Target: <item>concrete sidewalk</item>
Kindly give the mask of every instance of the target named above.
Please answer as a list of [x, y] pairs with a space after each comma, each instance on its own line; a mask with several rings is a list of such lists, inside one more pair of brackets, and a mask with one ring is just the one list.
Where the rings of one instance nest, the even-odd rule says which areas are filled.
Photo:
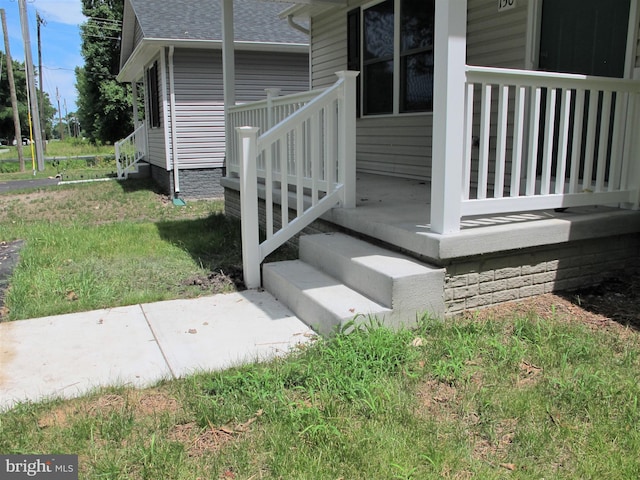
[[267, 292], [247, 291], [186, 300], [177, 300], [12, 322], [0, 323], [0, 412], [20, 401], [36, 401], [53, 397], [75, 397], [101, 386], [125, 385], [137, 387], [149, 386], [161, 380], [181, 377], [198, 371], [217, 370], [250, 361], [267, 359], [285, 353], [297, 345], [310, 341], [315, 333]]

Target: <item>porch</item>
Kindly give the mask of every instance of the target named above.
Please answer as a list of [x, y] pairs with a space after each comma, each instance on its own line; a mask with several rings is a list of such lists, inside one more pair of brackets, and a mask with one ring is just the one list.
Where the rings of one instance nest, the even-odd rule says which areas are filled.
[[[341, 230], [405, 253], [411, 256], [436, 265], [447, 265], [477, 256], [497, 254], [540, 247], [566, 246], [575, 242], [593, 240], [640, 233], [640, 211], [601, 205], [467, 216], [460, 219], [460, 232], [444, 235], [433, 232], [431, 226], [431, 189], [428, 181], [364, 173], [358, 173], [356, 177], [356, 208], [333, 208], [319, 218], [324, 226], [316, 226], [315, 230]], [[229, 177], [222, 180], [227, 190], [239, 192], [239, 179]], [[280, 190], [276, 189], [272, 194], [275, 199], [280, 199]], [[260, 196], [264, 201], [264, 190], [260, 189]], [[306, 203], [311, 204], [311, 198], [306, 198]]]

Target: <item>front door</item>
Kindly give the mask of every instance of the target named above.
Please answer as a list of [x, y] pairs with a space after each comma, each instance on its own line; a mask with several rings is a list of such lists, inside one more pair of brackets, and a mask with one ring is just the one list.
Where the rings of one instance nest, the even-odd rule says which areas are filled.
[[630, 0], [544, 0], [543, 5], [540, 43], [539, 70], [622, 78], [624, 76]]

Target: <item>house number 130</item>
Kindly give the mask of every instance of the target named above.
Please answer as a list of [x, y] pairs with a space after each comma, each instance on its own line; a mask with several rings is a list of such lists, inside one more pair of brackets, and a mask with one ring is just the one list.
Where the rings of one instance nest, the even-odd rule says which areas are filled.
[[516, 4], [516, 0], [498, 0], [498, 10], [499, 12], [515, 8]]

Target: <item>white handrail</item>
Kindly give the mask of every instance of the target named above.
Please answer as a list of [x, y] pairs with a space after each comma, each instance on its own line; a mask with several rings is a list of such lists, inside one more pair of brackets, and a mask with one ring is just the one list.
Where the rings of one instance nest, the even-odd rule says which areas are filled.
[[632, 158], [636, 106], [640, 97], [640, 82], [581, 75], [480, 67], [467, 67], [465, 152], [463, 182], [462, 216], [587, 205], [603, 205], [634, 202], [638, 195], [638, 182], [624, 183], [624, 172], [629, 170]]
[[[336, 84], [314, 98], [258, 137], [259, 127], [254, 125], [237, 127], [238, 160], [232, 159], [232, 164], [237, 163], [240, 183], [244, 281], [248, 289], [260, 287], [260, 265], [264, 258], [330, 209], [339, 204], [346, 208], [355, 208], [355, 78], [359, 72], [337, 72], [339, 79]], [[259, 221], [258, 202], [258, 184], [264, 191], [266, 240], [261, 243], [257, 242]], [[276, 220], [274, 205], [279, 205], [280, 215]]]
[[141, 124], [126, 138], [115, 143], [116, 162], [118, 178], [126, 178], [129, 173], [135, 171], [137, 163], [146, 156], [147, 149], [146, 144], [146, 129], [144, 124]]

